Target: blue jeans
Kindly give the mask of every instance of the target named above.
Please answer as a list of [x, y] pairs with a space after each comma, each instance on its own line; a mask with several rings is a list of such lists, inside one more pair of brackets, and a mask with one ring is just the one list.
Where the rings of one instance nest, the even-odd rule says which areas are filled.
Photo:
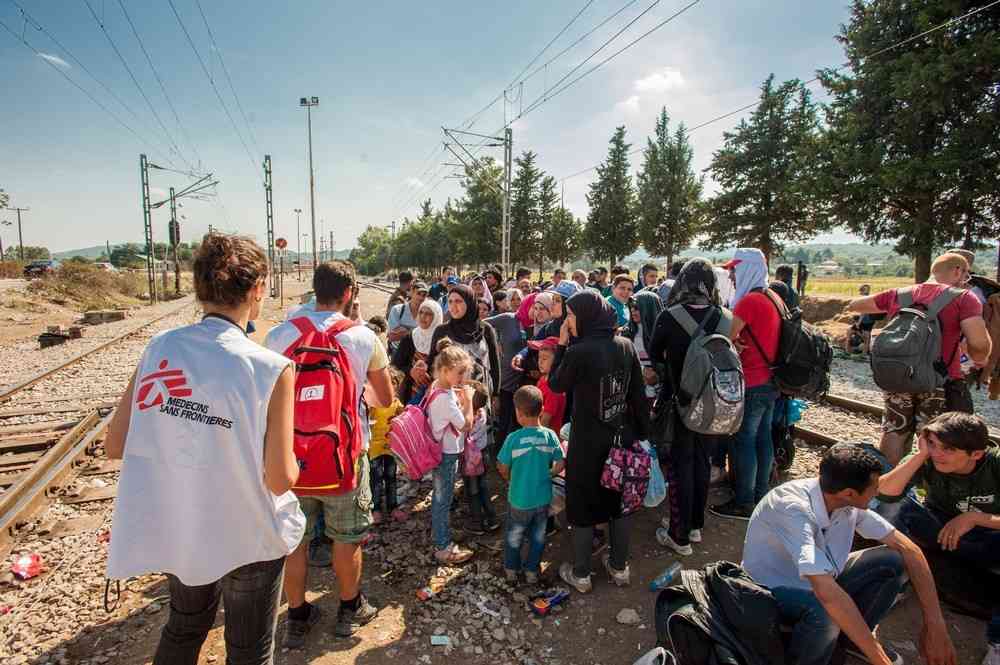
[[540, 569], [540, 563], [545, 544], [547, 519], [549, 506], [547, 504], [528, 510], [520, 510], [509, 505], [504, 550], [504, 566], [506, 570], [517, 571], [522, 570], [521, 549], [523, 543], [527, 537], [529, 547], [527, 557], [523, 565], [523, 569], [529, 572], [538, 573]]
[[777, 388], [769, 383], [747, 389], [745, 395], [745, 407], [743, 420], [730, 452], [735, 473], [734, 502], [743, 505], [754, 505], [768, 492], [770, 475], [774, 457], [774, 451], [771, 430], [774, 406], [779, 394]]
[[[923, 549], [936, 552], [942, 551], [936, 537], [949, 520], [948, 516], [921, 504], [908, 496], [900, 502], [901, 506], [893, 522], [898, 529], [907, 535]], [[955, 558], [965, 566], [977, 569], [974, 575], [996, 576], [995, 570], [1000, 566], [1000, 531], [976, 526], [961, 537], [956, 550], [944, 553]], [[994, 644], [1000, 643], [1000, 598], [992, 606], [992, 617], [987, 626], [987, 641]]]
[[170, 613], [161, 635], [153, 661], [155, 665], [197, 665], [201, 648], [215, 622], [220, 599], [225, 599], [225, 623], [226, 661], [228, 665], [271, 665], [273, 661], [275, 627], [281, 594], [285, 558], [275, 560], [252, 563], [235, 569], [213, 583], [197, 586], [188, 586], [172, 575], [167, 574], [170, 596]]
[[433, 489], [431, 506], [432, 526], [432, 536], [436, 550], [442, 550], [449, 546], [453, 540], [450, 527], [450, 514], [454, 491], [454, 487], [460, 453], [443, 453], [441, 464], [433, 470]]
[[[843, 570], [836, 578], [837, 583], [852, 598], [869, 627], [874, 629], [890, 610], [904, 583], [904, 564], [900, 554], [884, 546], [880, 546], [850, 553]], [[773, 587], [771, 590], [777, 602], [781, 621], [794, 626], [791, 640], [785, 651], [787, 665], [829, 665], [841, 631], [811, 590], [794, 587]]]

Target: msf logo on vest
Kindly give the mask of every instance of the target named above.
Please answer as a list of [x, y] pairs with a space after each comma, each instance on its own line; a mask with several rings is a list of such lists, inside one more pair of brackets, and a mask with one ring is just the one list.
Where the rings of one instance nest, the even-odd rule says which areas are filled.
[[187, 380], [181, 369], [167, 369], [168, 361], [164, 359], [159, 363], [158, 370], [140, 378], [136, 400], [136, 404], [141, 412], [162, 405], [166, 398], [183, 398], [192, 396], [192, 391], [188, 386]]

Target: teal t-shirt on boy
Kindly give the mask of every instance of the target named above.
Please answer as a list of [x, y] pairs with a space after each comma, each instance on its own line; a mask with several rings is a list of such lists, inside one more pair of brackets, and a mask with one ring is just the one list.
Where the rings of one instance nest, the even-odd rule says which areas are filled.
[[563, 459], [563, 454], [559, 444], [557, 435], [550, 429], [541, 427], [524, 427], [508, 435], [498, 457], [499, 462], [510, 468], [510, 482], [508, 501], [511, 506], [519, 510], [529, 510], [550, 504], [552, 497], [552, 483], [550, 475], [550, 468], [554, 463]]

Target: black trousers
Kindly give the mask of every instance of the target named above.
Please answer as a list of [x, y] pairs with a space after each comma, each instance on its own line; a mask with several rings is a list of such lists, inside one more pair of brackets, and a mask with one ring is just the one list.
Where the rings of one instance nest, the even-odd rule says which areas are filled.
[[499, 397], [499, 409], [496, 432], [494, 439], [492, 452], [494, 456], [498, 455], [509, 433], [518, 428], [513, 400], [514, 391], [509, 391], [501, 390]]
[[711, 465], [710, 460], [716, 446], [716, 438], [692, 432], [679, 422], [676, 425], [676, 437], [670, 448], [666, 478], [668, 482], [668, 497], [670, 509], [670, 536], [677, 543], [683, 545], [689, 544], [689, 534], [691, 530], [703, 528], [709, 492]]
[[170, 598], [170, 614], [161, 636], [154, 659], [154, 665], [197, 665], [200, 650], [215, 620], [220, 598], [224, 598], [226, 658], [227, 665], [269, 665], [273, 663], [274, 639], [278, 608], [280, 601], [285, 557], [271, 561], [257, 562], [235, 569], [216, 582], [199, 586], [188, 586], [172, 575], [168, 575]]
[[371, 484], [374, 511], [381, 511], [384, 497], [386, 512], [391, 512], [398, 507], [397, 486], [397, 463], [394, 455], [386, 454], [370, 460]]

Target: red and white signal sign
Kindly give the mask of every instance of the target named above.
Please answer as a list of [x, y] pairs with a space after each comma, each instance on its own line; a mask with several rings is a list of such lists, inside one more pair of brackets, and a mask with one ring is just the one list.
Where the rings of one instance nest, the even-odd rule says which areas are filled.
[[275, 244], [276, 248], [284, 250], [287, 246], [287, 239], [280, 237], [276, 239]]

